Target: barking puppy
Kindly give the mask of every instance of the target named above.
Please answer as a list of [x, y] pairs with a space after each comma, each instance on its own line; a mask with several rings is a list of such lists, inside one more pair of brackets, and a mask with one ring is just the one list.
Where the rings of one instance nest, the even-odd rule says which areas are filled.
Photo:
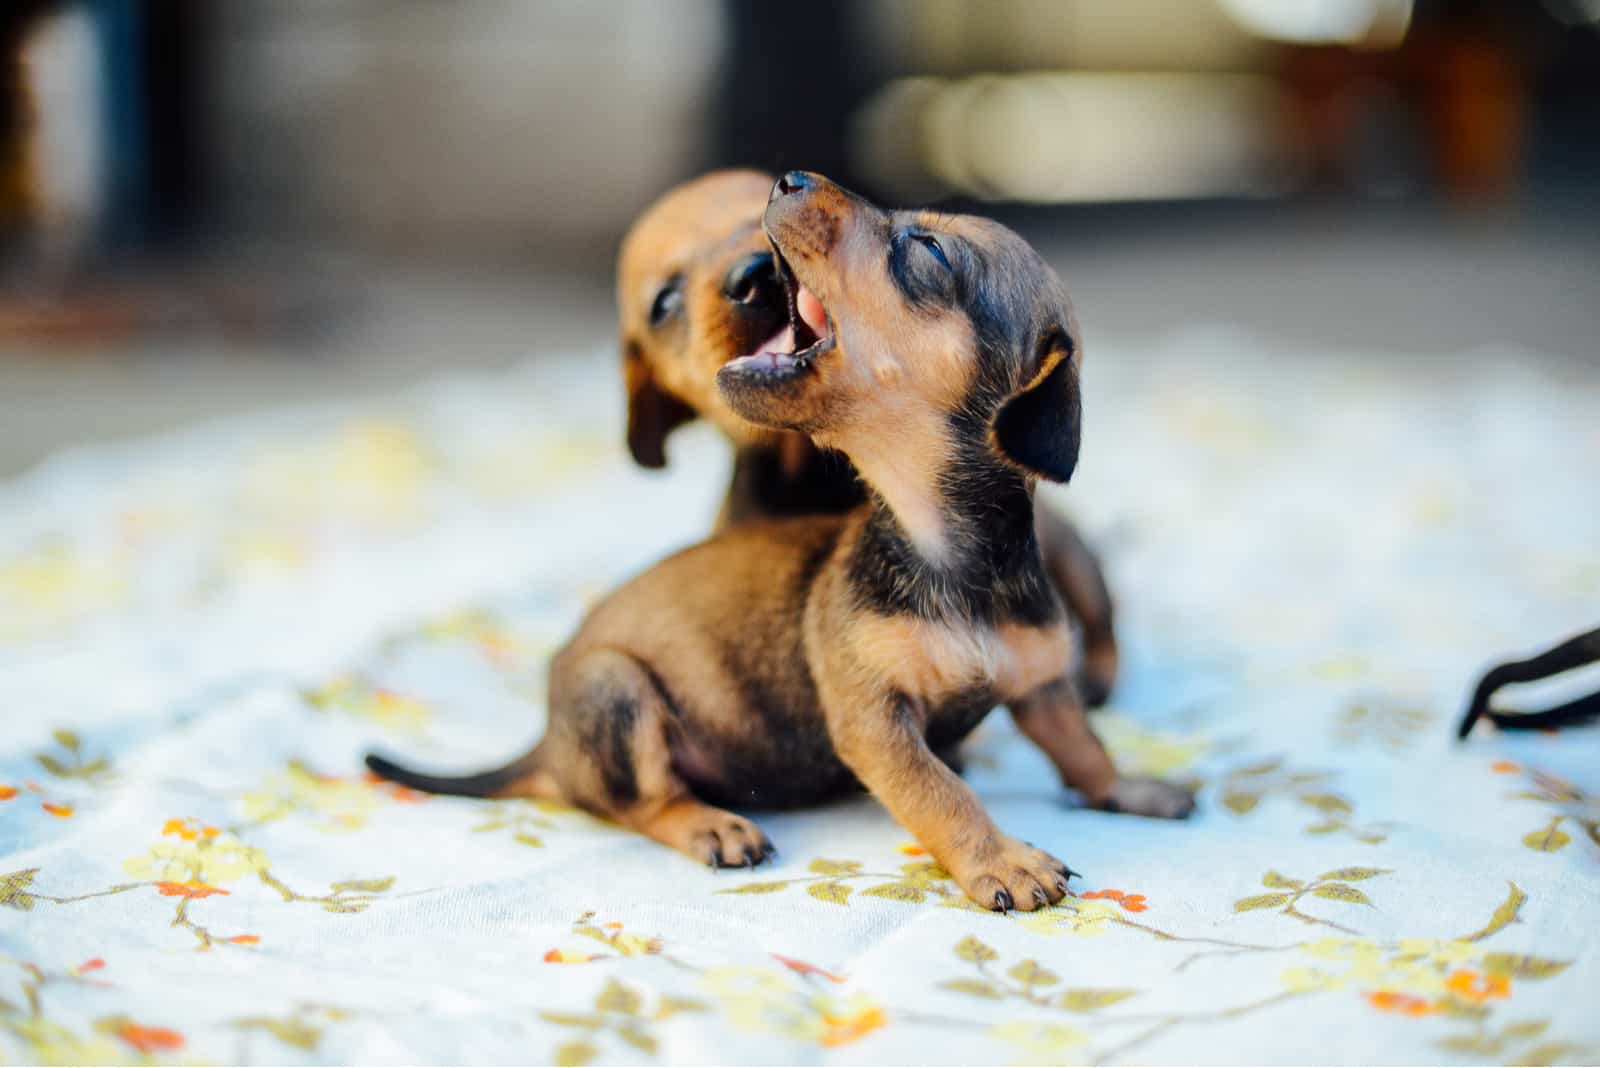
[[800, 804], [866, 785], [977, 902], [992, 908], [1031, 910], [1062, 898], [1070, 871], [1058, 858], [1000, 832], [969, 787], [936, 754], [970, 732], [997, 702], [1007, 704], [1018, 726], [1053, 761], [1063, 781], [1096, 807], [1166, 817], [1186, 816], [1194, 804], [1188, 791], [1159, 781], [1122, 778], [1089, 728], [1069, 675], [1072, 648], [1062, 607], [1041, 562], [1031, 500], [1036, 479], [1068, 480], [1080, 442], [1076, 324], [1056, 276], [1015, 233], [984, 219], [882, 211], [818, 176], [795, 172], [779, 180], [764, 216], [789, 317], [771, 345], [723, 365], [715, 380], [731, 411], [757, 426], [798, 431], [849, 457], [872, 491], [868, 502], [844, 515], [742, 523], [653, 567], [598, 604], [551, 666], [547, 734], [530, 753], [502, 769], [460, 779], [438, 779], [368, 758], [375, 772], [436, 793], [562, 798], [716, 866], [758, 864], [772, 848], [755, 824], [715, 804]]
[[[774, 179], [757, 171], [731, 170], [710, 173], [667, 192], [640, 217], [624, 240], [619, 258], [618, 297], [628, 401], [628, 444], [637, 463], [654, 469], [666, 464], [665, 441], [671, 430], [699, 414], [714, 423], [735, 443], [734, 474], [717, 522], [717, 530], [745, 519], [843, 513], [865, 501], [865, 490], [848, 462], [838, 454], [817, 449], [803, 434], [755, 426], [738, 415], [715, 387], [715, 375], [725, 362], [755, 350], [788, 322], [784, 294], [760, 223]], [[1048, 575], [1080, 629], [1084, 654], [1076, 669], [1080, 690], [1091, 707], [1105, 702], [1118, 667], [1112, 603], [1097, 559], [1072, 524], [1042, 506], [1036, 510], [1036, 532]]]

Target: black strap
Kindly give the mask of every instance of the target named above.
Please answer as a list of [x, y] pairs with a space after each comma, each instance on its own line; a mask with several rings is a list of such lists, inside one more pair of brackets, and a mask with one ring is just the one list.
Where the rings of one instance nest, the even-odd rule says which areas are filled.
[[1578, 725], [1600, 718], [1600, 692], [1581, 697], [1561, 705], [1538, 712], [1522, 713], [1489, 709], [1491, 695], [1505, 685], [1540, 680], [1600, 661], [1600, 627], [1574, 637], [1543, 653], [1528, 659], [1500, 664], [1488, 671], [1480, 681], [1458, 730], [1458, 739], [1465, 739], [1479, 718], [1487, 718], [1501, 729], [1536, 729]]

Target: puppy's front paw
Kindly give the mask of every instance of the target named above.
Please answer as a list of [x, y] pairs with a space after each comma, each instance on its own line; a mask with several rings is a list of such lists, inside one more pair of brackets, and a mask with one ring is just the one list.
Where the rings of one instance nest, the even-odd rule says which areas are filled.
[[1067, 880], [1074, 873], [1062, 862], [1050, 854], [1005, 835], [997, 835], [979, 848], [947, 865], [959, 885], [975, 903], [997, 911], [1031, 911], [1059, 901], [1067, 893]]
[[1109, 797], [1098, 806], [1106, 811], [1117, 812], [1162, 819], [1185, 819], [1195, 810], [1195, 797], [1192, 790], [1160, 779], [1126, 777], [1119, 780]]

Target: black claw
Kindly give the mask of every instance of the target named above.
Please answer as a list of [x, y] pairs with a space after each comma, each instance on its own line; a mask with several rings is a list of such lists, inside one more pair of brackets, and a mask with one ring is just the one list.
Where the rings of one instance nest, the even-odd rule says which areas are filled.
[[715, 870], [720, 870], [723, 866], [719, 849], [714, 848], [710, 854], [708, 863], [711, 868]]
[[759, 857], [754, 847], [746, 846], [743, 851], [744, 866], [753, 867], [759, 862]]
[[1048, 902], [1048, 897], [1045, 891], [1041, 887], [1036, 887], [1033, 893], [1035, 903], [1039, 906], [1045, 906]]
[[1068, 891], [1067, 879], [1063, 878], [1059, 878], [1056, 882], [1056, 887], [1062, 895], [1066, 895]]
[[1014, 902], [1010, 894], [1007, 890], [1003, 889], [995, 893], [994, 898], [996, 909], [1003, 912], [1008, 911], [1014, 907]]
[[1063, 864], [1063, 871], [1066, 877], [1070, 879], [1075, 877], [1082, 878], [1082, 874], [1074, 871]]

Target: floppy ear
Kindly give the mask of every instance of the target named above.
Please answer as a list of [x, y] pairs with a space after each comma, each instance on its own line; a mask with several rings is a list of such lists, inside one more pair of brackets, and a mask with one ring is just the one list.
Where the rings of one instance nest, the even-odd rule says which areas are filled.
[[1063, 483], [1069, 480], [1077, 463], [1081, 434], [1081, 411], [1075, 349], [1071, 336], [1058, 326], [1047, 333], [1038, 347], [1034, 375], [1021, 390], [1002, 405], [994, 421], [993, 430], [996, 446], [1007, 459], [1040, 477]]
[[658, 387], [637, 343], [630, 341], [625, 348], [624, 373], [628, 407], [627, 420], [627, 443], [634, 460], [643, 467], [657, 469], [666, 466], [664, 445], [668, 432], [695, 417], [695, 411], [677, 398]]

